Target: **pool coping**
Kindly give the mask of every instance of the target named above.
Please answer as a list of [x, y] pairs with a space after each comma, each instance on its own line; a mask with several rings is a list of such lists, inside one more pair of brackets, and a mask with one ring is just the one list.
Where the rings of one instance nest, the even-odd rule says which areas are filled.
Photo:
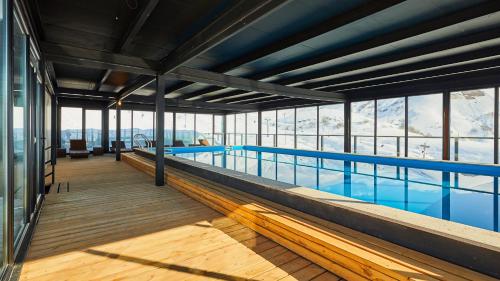
[[[166, 154], [165, 159], [166, 165], [185, 171], [231, 188], [237, 189], [303, 212], [388, 241], [462, 266], [500, 279], [500, 268], [498, 264], [500, 257], [500, 233], [485, 230], [461, 224], [384, 206], [372, 204], [351, 198], [251, 175], [198, 162]], [[154, 160], [154, 154], [148, 151], [137, 149], [136, 154]]]

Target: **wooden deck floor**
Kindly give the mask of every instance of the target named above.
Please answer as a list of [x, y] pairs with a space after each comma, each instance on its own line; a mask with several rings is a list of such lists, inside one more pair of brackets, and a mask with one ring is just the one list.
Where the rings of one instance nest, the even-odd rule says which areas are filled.
[[151, 177], [123, 163], [117, 162], [111, 157], [104, 156], [88, 159], [59, 161], [57, 168], [57, 182], [70, 182], [70, 191], [61, 188], [61, 193], [51, 192], [47, 197], [19, 280], [313, 280], [339, 280], [339, 278], [316, 265], [231, 219], [169, 187], [155, 187]]

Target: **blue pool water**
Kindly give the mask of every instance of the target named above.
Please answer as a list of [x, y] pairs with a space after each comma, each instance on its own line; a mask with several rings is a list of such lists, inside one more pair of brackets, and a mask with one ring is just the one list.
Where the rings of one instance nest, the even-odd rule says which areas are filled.
[[310, 151], [252, 146], [234, 146], [229, 149], [223, 146], [206, 147], [168, 148], [165, 153], [192, 160], [283, 182], [307, 187], [372, 203], [391, 207], [498, 232], [499, 226], [499, 199], [498, 176], [500, 176], [500, 166], [490, 165], [479, 165], [451, 162], [421, 160]]

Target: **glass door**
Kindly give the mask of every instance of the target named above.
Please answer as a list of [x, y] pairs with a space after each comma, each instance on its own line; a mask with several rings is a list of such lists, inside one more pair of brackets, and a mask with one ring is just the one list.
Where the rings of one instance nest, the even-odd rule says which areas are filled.
[[27, 126], [28, 122], [27, 97], [27, 50], [26, 46], [27, 38], [22, 31], [18, 20], [16, 17], [14, 22], [13, 45], [13, 82], [12, 86], [13, 92], [13, 135], [14, 161], [14, 176], [13, 180], [14, 188], [14, 239], [17, 243], [25, 225], [26, 211], [25, 203], [27, 182]]

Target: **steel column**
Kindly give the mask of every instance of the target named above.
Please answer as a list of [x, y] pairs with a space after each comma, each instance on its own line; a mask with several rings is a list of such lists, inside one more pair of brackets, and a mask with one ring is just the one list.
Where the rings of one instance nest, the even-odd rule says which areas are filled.
[[120, 103], [116, 103], [116, 138], [115, 151], [116, 161], [121, 161], [121, 105], [118, 104]]
[[102, 147], [106, 153], [107, 152], [109, 151], [109, 109], [105, 108], [107, 109], [102, 110]]
[[499, 96], [499, 88], [495, 86], [494, 106], [494, 164], [498, 164], [499, 162], [499, 101], [500, 103]]
[[262, 126], [261, 128], [262, 122], [262, 111], [259, 110], [258, 113], [258, 123], [257, 140], [257, 144], [258, 146], [262, 146]]
[[157, 76], [156, 79], [156, 147], [155, 170], [155, 182], [156, 186], [165, 186], [164, 172], [165, 168], [164, 155], [164, 124], [165, 102], [164, 94], [165, 86], [166, 82], [159, 77], [161, 76]]
[[408, 125], [409, 121], [408, 120], [409, 114], [408, 105], [408, 101], [409, 97], [407, 96], [405, 96], [405, 122], [404, 120], [405, 124], [404, 133], [405, 134], [404, 139], [404, 150], [405, 148], [404, 156], [407, 157], [408, 157], [409, 140], [408, 139], [409, 134], [408, 131]]
[[442, 155], [442, 159], [445, 160], [450, 160], [450, 92], [446, 90], [443, 94], [443, 122]]
[[347, 100], [344, 104], [344, 152], [349, 153], [351, 152], [351, 102]]

